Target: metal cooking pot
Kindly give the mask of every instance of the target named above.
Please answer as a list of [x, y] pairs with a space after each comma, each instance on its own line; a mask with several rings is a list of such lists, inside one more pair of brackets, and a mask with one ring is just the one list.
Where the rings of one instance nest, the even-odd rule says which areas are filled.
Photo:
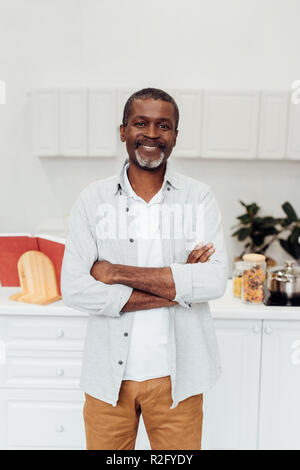
[[277, 295], [281, 295], [287, 299], [291, 299], [300, 297], [300, 266], [294, 266], [295, 261], [291, 260], [292, 261], [285, 261], [284, 266], [278, 267], [274, 267], [267, 270], [266, 285], [272, 294]]

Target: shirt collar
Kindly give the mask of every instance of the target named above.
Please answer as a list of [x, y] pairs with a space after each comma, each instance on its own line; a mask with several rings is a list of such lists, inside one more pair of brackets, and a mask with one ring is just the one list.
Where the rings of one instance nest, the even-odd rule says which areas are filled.
[[[170, 161], [167, 161], [165, 175], [164, 177], [165, 181], [169, 183], [175, 189], [183, 189], [183, 185], [180, 179], [179, 175], [176, 174], [170, 165]], [[115, 195], [121, 188], [121, 190], [126, 191], [126, 186], [124, 183], [124, 174], [125, 166], [129, 163], [129, 159], [127, 157], [123, 165], [120, 173], [118, 176], [116, 184], [116, 188]]]

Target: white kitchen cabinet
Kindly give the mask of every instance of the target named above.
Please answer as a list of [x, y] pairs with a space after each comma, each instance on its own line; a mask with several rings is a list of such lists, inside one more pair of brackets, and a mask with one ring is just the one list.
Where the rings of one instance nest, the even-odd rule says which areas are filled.
[[180, 119], [179, 117], [178, 135], [176, 145], [173, 151], [173, 155], [177, 157], [200, 157], [200, 150], [201, 134], [203, 106], [202, 101], [202, 91], [189, 89], [190, 90], [175, 90], [174, 97], [179, 109]]
[[287, 154], [287, 158], [295, 160], [300, 160], [300, 131], [299, 133], [300, 125], [300, 103], [293, 103], [290, 98], [289, 109], [289, 124], [288, 137]]
[[262, 322], [258, 320], [216, 320], [215, 324], [220, 350], [223, 372], [221, 377], [215, 386], [209, 391], [204, 394], [204, 411], [202, 444], [204, 449], [256, 449], [258, 424], [261, 340]]
[[54, 157], [59, 155], [59, 94], [57, 90], [52, 89], [34, 90], [32, 97], [32, 107], [33, 129], [33, 152], [35, 156], [39, 156]]
[[202, 145], [201, 156], [209, 158], [228, 158], [251, 159], [256, 158], [257, 148], [258, 115], [259, 107], [259, 93], [252, 91], [211, 91], [204, 91], [204, 109], [203, 122]]
[[86, 316], [63, 315], [57, 308], [59, 302], [44, 307], [41, 315], [35, 314], [39, 306], [10, 301], [10, 307], [20, 309], [20, 315], [9, 314], [10, 310], [5, 309], [0, 316], [0, 393], [0, 449], [85, 449], [85, 440], [83, 414], [84, 393], [79, 389], [79, 381], [82, 364], [83, 345], [87, 323]]
[[80, 89], [60, 90], [60, 155], [70, 157], [81, 157], [87, 155], [87, 97], [86, 90]]
[[[206, 450], [235, 449], [257, 449], [257, 443], [259, 399], [260, 362], [261, 346], [262, 320], [216, 320], [215, 324], [223, 366], [223, 372], [221, 377], [213, 388], [204, 394], [203, 434], [202, 441], [202, 448]], [[143, 422], [141, 420], [135, 449], [151, 449], [149, 441]]]
[[[225, 296], [209, 303], [215, 325], [220, 349], [223, 374], [213, 388], [204, 393], [203, 449], [300, 449], [298, 426], [300, 414], [300, 307], [267, 307], [263, 305], [247, 305], [232, 297], [232, 282], [229, 280]], [[79, 388], [83, 349], [88, 315], [67, 307], [60, 301], [44, 306], [9, 301], [9, 296], [21, 288], [0, 288], [0, 449], [85, 449], [85, 441], [83, 414], [84, 394]], [[141, 417], [135, 449], [150, 449], [149, 440]]]
[[111, 157], [116, 155], [116, 147], [118, 135], [116, 125], [116, 117], [117, 107], [115, 90], [99, 89], [92, 89], [88, 91], [88, 156], [93, 157]]
[[281, 321], [269, 320], [264, 321], [262, 351], [262, 370], [261, 374], [260, 407], [259, 448], [264, 449], [300, 450], [300, 433], [299, 429], [300, 413], [300, 321]]
[[[291, 102], [291, 94], [283, 91], [256, 91], [181, 89], [165, 89], [178, 103], [180, 116], [177, 143], [173, 151], [174, 157], [193, 158], [266, 159], [300, 159], [300, 106]], [[117, 157], [122, 160], [128, 157], [125, 143], [120, 142], [119, 127], [122, 122], [124, 106], [130, 95], [137, 90], [132, 88], [116, 89], [42, 89], [33, 91], [33, 155], [44, 157]]]
[[84, 394], [80, 391], [68, 390], [70, 391], [44, 390], [37, 390], [33, 389], [27, 390], [21, 389], [0, 389], [0, 449], [45, 449], [53, 450], [56, 449], [85, 449], [85, 437], [83, 417], [83, 412]]
[[279, 92], [272, 92], [264, 91], [261, 96], [260, 120], [259, 133], [259, 141], [258, 158], [265, 159], [280, 159], [285, 158], [286, 154], [287, 130], [288, 104], [289, 93]]

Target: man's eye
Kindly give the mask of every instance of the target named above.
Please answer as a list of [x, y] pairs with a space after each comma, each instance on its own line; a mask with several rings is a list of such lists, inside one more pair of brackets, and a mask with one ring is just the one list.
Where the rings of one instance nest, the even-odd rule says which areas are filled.
[[161, 124], [159, 125], [164, 127], [163, 128], [169, 129], [169, 126], [165, 124]]
[[141, 126], [142, 126], [146, 123], [141, 122], [137, 122], [136, 125]]

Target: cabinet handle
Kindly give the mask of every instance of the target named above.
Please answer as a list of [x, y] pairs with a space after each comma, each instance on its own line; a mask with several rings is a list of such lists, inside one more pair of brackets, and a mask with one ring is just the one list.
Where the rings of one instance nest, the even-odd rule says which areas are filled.
[[64, 369], [62, 368], [57, 368], [56, 371], [56, 375], [59, 376], [63, 376], [64, 374]]
[[264, 331], [265, 331], [265, 334], [269, 335], [273, 333], [273, 329], [271, 327], [267, 326]]
[[59, 424], [56, 428], [56, 432], [60, 433], [64, 431], [64, 426], [60, 424], [60, 426]]
[[261, 330], [259, 326], [258, 327], [257, 325], [253, 327], [253, 332], [256, 334], [260, 333]]
[[56, 336], [58, 337], [62, 337], [64, 334], [64, 330], [61, 328], [57, 328], [56, 331]]

